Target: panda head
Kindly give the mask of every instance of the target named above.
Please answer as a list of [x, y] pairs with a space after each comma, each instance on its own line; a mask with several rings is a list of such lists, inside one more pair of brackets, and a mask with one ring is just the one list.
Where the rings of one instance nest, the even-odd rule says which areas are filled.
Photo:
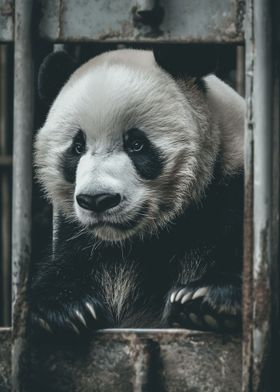
[[55, 97], [55, 78], [66, 80], [52, 104], [45, 123], [38, 133], [35, 145], [35, 162], [38, 178], [46, 194], [56, 208], [68, 218], [75, 221], [98, 238], [105, 241], [121, 241], [136, 235], [142, 237], [156, 232], [174, 220], [190, 203], [198, 200], [211, 176], [216, 153], [215, 131], [210, 125], [211, 121], [204, 93], [196, 82], [197, 75], [175, 75], [170, 64], [160, 52], [133, 50], [119, 50], [105, 53], [91, 60], [72, 73], [75, 65], [68, 65], [66, 53], [54, 53], [45, 63], [40, 72], [40, 92], [42, 97], [49, 88], [49, 96]]

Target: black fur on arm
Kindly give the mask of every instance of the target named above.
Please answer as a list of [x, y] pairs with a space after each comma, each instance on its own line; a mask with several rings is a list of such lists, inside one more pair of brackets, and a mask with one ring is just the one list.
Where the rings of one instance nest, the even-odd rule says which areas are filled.
[[167, 298], [163, 319], [166, 326], [178, 325], [191, 329], [199, 329], [229, 332], [241, 331], [242, 276], [243, 222], [243, 174], [239, 174], [225, 180], [219, 181], [214, 181], [207, 193], [205, 201], [186, 216], [186, 221], [189, 225], [189, 230], [183, 232], [191, 245], [185, 248], [185, 252], [179, 263], [177, 276]]
[[41, 261], [34, 272], [32, 277], [29, 294], [31, 321], [35, 327], [35, 331], [37, 326], [49, 332], [60, 335], [66, 335], [79, 334], [82, 330], [84, 332], [101, 327], [106, 316], [99, 297], [97, 283], [92, 276], [92, 260], [90, 253], [92, 248], [89, 244], [87, 236], [83, 235], [79, 235], [79, 228], [74, 224], [69, 224], [60, 217], [56, 240], [55, 253]]

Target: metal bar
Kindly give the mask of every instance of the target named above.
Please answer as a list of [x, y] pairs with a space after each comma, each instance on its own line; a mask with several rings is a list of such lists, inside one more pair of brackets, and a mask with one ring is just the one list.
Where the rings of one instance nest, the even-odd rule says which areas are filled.
[[133, 392], [152, 392], [155, 390], [159, 390], [159, 386], [156, 384], [156, 380], [154, 369], [156, 360], [155, 355], [159, 348], [158, 344], [151, 339], [144, 339], [139, 338], [136, 333], [133, 337], [130, 342], [129, 348], [132, 354], [134, 366], [133, 388]]
[[236, 49], [236, 89], [239, 94], [244, 97], [245, 89], [245, 50], [244, 46], [237, 46]]
[[[146, 42], [150, 43], [165, 42], [180, 42], [184, 43], [203, 42], [243, 42], [243, 30], [244, 0], [208, 0], [206, 8], [204, 0], [160, 0], [123, 0], [118, 2], [114, 0], [36, 0], [37, 6], [42, 17], [38, 18], [39, 32], [40, 37], [56, 42], [75, 42], [79, 41], [100, 42]], [[14, 0], [0, 0], [0, 42], [13, 42], [13, 16]], [[142, 19], [135, 23], [135, 14], [142, 15]]]
[[246, 143], [245, 176], [245, 233], [244, 288], [244, 331], [243, 354], [243, 391], [262, 392], [273, 390], [272, 376], [273, 362], [273, 347], [276, 343], [274, 331], [276, 322], [277, 311], [274, 299], [278, 294], [274, 275], [277, 270], [279, 251], [274, 241], [275, 229], [275, 219], [279, 218], [279, 204], [274, 203], [273, 178], [279, 178], [279, 155], [278, 159], [278, 167], [273, 163], [276, 157], [277, 150], [273, 147], [274, 133], [280, 131], [273, 128], [273, 97], [274, 93], [273, 82], [273, 50], [272, 41], [273, 14], [272, 9], [273, 1], [261, 0], [247, 0], [247, 18], [245, 35], [246, 49], [246, 79], [247, 123], [245, 135]]
[[[208, 0], [205, 8], [205, 0], [170, 0], [153, 1], [123, 0], [118, 2], [114, 0], [91, 0], [37, 0], [41, 7], [41, 13], [42, 17], [39, 22], [39, 33], [41, 37], [56, 42], [86, 41], [91, 42], [150, 42], [175, 42], [179, 43], [210, 42], [243, 42], [243, 27], [244, 1], [236, 0]], [[151, 18], [143, 17], [143, 23], [135, 23], [134, 15], [140, 12], [153, 14]], [[160, 5], [149, 11], [153, 4]]]
[[33, 121], [33, 101], [34, 97], [33, 90], [34, 80], [31, 25], [33, 0], [15, 0], [15, 12], [14, 89], [14, 131], [13, 198], [12, 235], [12, 275], [13, 279], [12, 286], [13, 321], [12, 364], [12, 390], [16, 392], [24, 390], [20, 380], [21, 374], [20, 365], [24, 357], [26, 346], [25, 334], [27, 310], [26, 292], [31, 252], [31, 206], [32, 184], [32, 143]]
[[[11, 173], [3, 169], [0, 173], [1, 203], [0, 211], [1, 223], [1, 291], [0, 296], [1, 300], [0, 304], [2, 313], [0, 316], [0, 320], [2, 321], [2, 326], [8, 326], [10, 321], [10, 211], [11, 213], [10, 202], [11, 198], [10, 191], [10, 179]], [[12, 164], [12, 156], [7, 156], [8, 152], [8, 93], [8, 53], [6, 45], [1, 45], [0, 50], [1, 71], [0, 78], [0, 166], [8, 166]]]

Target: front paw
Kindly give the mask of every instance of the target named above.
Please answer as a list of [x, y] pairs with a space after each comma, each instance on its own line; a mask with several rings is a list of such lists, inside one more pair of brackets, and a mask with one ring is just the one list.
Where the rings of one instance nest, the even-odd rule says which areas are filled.
[[50, 333], [57, 334], [76, 334], [85, 333], [95, 329], [101, 328], [104, 320], [102, 308], [100, 304], [97, 300], [86, 296], [75, 300], [69, 301], [65, 299], [61, 300], [59, 294], [58, 296], [50, 299], [45, 298], [40, 300], [38, 299], [31, 304], [31, 321], [34, 326]]
[[191, 284], [173, 289], [170, 293], [165, 307], [164, 318], [168, 326], [177, 326], [190, 329], [209, 330], [220, 332], [239, 332], [241, 329], [241, 285], [229, 283], [220, 285], [216, 284], [203, 284]]

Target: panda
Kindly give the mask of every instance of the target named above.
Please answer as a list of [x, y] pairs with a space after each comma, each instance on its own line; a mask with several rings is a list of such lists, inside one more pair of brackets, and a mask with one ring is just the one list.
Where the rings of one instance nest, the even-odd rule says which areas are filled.
[[182, 53], [182, 49], [164, 46], [153, 50], [120, 49], [102, 53], [80, 66], [65, 52], [55, 52], [47, 57], [39, 72], [39, 91], [42, 98], [49, 102], [50, 108], [45, 123], [37, 134], [35, 142], [35, 166], [38, 180], [47, 198], [52, 204], [55, 217], [55, 226], [52, 251], [48, 257], [36, 265], [30, 287], [30, 306], [34, 326], [56, 334], [85, 334], [100, 328], [183, 328], [224, 332], [239, 332], [241, 327], [243, 186], [244, 100], [234, 90], [211, 73], [211, 61], [197, 61], [196, 49]]

